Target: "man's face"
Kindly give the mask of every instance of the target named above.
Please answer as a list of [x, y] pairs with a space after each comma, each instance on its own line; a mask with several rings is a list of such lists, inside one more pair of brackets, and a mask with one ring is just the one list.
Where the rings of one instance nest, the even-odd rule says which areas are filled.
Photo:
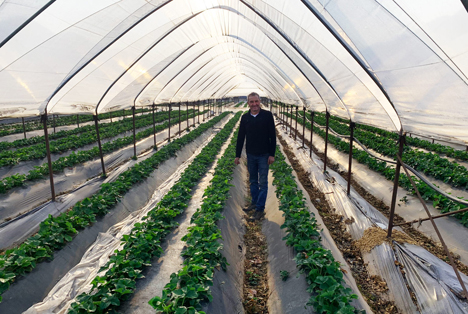
[[248, 100], [248, 104], [250, 108], [252, 114], [257, 114], [260, 110], [260, 100], [258, 96], [250, 96]]

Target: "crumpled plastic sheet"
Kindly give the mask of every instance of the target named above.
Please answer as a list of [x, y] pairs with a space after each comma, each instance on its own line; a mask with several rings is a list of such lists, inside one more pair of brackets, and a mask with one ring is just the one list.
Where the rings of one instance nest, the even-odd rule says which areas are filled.
[[[381, 276], [386, 282], [389, 289], [388, 296], [403, 313], [442, 313], [446, 314], [467, 313], [467, 303], [457, 298], [455, 293], [446, 287], [449, 287], [455, 291], [461, 289], [451, 266], [442, 261], [424, 249], [417, 246], [407, 244], [403, 245], [395, 244], [395, 251], [387, 242], [376, 247], [369, 253], [364, 253], [363, 256], [368, 265], [369, 272]], [[283, 133], [283, 137], [287, 140], [304, 169], [310, 173], [309, 177], [312, 181], [326, 196], [328, 201], [344, 219], [353, 217], [355, 222], [346, 226], [353, 239], [357, 240], [361, 238], [365, 229], [375, 225], [386, 230], [389, 220], [352, 189], [350, 197], [346, 195], [347, 182], [341, 176], [327, 167], [328, 174], [323, 174], [323, 163], [314, 153], [311, 161], [308, 149], [299, 149], [299, 145]], [[419, 310], [415, 307], [405, 283], [408, 283], [416, 296]], [[407, 281], [393, 261], [398, 261], [404, 265]], [[463, 275], [463, 281], [468, 283], [467, 277]], [[425, 260], [425, 264], [420, 261]]]
[[[163, 183], [154, 192], [151, 198], [144, 207], [134, 212], [122, 221], [114, 225], [106, 233], [100, 233], [96, 240], [83, 256], [80, 262], [67, 273], [52, 289], [44, 300], [31, 306], [25, 313], [29, 314], [48, 313], [67, 313], [69, 306], [75, 301], [75, 297], [83, 293], [89, 292], [91, 288], [91, 281], [99, 274], [98, 270], [108, 262], [109, 258], [115, 250], [120, 248], [123, 235], [130, 233], [135, 223], [141, 222], [143, 217], [147, 215], [178, 180], [185, 169], [190, 165], [193, 160], [210, 141], [215, 135], [214, 133], [203, 141], [186, 161]], [[195, 202], [191, 202], [191, 214], [193, 214], [203, 195], [207, 182], [197, 186], [194, 190], [198, 190]], [[171, 267], [176, 269], [169, 272], [162, 284], [164, 285], [168, 282], [170, 274], [180, 268], [179, 264], [174, 264], [172, 260], [167, 261]], [[147, 313], [152, 308], [146, 303], [150, 300], [148, 298], [143, 305], [145, 308], [143, 313]], [[186, 214], [184, 218], [185, 232], [189, 224], [190, 218]], [[183, 246], [178, 246], [178, 255], [180, 260], [180, 252]], [[149, 293], [155, 296], [156, 291], [151, 289]], [[223, 126], [229, 120], [225, 118], [222, 123]], [[138, 313], [133, 310], [129, 313]], [[178, 235], [179, 240], [183, 235]], [[162, 273], [167, 274], [167, 271]]]
[[[70, 169], [65, 169], [64, 173], [54, 176], [54, 183], [55, 191], [58, 196], [54, 202], [39, 203], [51, 198], [50, 185], [49, 180], [41, 180], [24, 188], [20, 188], [0, 197], [0, 220], [11, 216], [16, 218], [0, 223], [0, 249], [8, 248], [15, 243], [20, 242], [37, 230], [39, 223], [45, 219], [49, 214], [57, 215], [71, 207], [78, 201], [87, 197], [98, 191], [101, 184], [114, 181], [118, 175], [137, 163], [151, 156], [155, 152], [150, 150], [154, 143], [153, 135], [136, 143], [138, 159], [137, 161], [130, 160], [133, 155], [133, 145], [129, 145], [117, 151], [104, 156], [104, 161], [108, 175], [105, 180], [95, 175], [101, 173], [101, 164], [99, 158], [74, 167]], [[167, 130], [162, 130], [157, 136], [159, 148], [167, 143]], [[171, 130], [171, 137], [179, 129], [177, 124]], [[187, 132], [183, 131], [181, 135]]]

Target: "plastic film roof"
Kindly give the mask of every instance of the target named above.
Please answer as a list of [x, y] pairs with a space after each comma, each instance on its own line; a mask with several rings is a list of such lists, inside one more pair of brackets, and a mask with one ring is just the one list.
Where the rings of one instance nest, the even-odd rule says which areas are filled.
[[133, 107], [223, 98], [255, 91], [271, 99], [331, 113], [354, 121], [388, 129], [426, 135], [468, 145], [468, 13], [460, 0], [301, 0], [220, 0], [214, 1], [190, 0], [103, 0], [99, 1], [85, 0], [52, 1], [0, 0], [0, 118], [30, 116], [44, 114], [93, 114]]

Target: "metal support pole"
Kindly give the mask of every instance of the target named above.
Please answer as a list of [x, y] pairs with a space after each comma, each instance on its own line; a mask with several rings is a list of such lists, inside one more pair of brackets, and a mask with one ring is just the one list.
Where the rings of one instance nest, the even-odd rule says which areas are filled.
[[24, 117], [22, 117], [22, 123], [23, 127], [24, 139], [26, 139], [26, 130], [25, 126]]
[[49, 171], [50, 183], [51, 191], [52, 201], [55, 201], [55, 191], [53, 177], [52, 161], [51, 160], [50, 148], [48, 135], [47, 122], [47, 114], [45, 111], [45, 113], [41, 118], [43, 123], [44, 129], [44, 135], [45, 139], [47, 156]]
[[[439, 240], [443, 247], [449, 259], [451, 265], [461, 286], [463, 290], [464, 298], [468, 300], [468, 292], [464, 283], [455, 264], [454, 260], [444, 240], [427, 207], [425, 202], [422, 198], [418, 189], [405, 166], [402, 161], [401, 153], [397, 158], [398, 159], [398, 163], [402, 165], [405, 172], [416, 193], [418, 198], [423, 206], [439, 239]], [[390, 235], [391, 237], [391, 232]]]
[[306, 147], [305, 146], [305, 107], [303, 107], [303, 135], [302, 148]]
[[[203, 100], [203, 111], [205, 111], [205, 100]], [[205, 113], [203, 113], [203, 123], [205, 120]]]
[[169, 114], [168, 127], [168, 142], [170, 142], [170, 136], [171, 120], [171, 105], [169, 102], [169, 106], [168, 110]]
[[133, 136], [134, 152], [134, 157], [132, 158], [136, 159], [137, 158], [136, 153], [136, 142], [135, 125], [135, 106], [132, 107], [133, 124]]
[[298, 112], [298, 108], [296, 105], [296, 117], [295, 130], [295, 134], [294, 141], [296, 141], [297, 137], [297, 126]]
[[153, 128], [154, 145], [154, 149], [157, 149], [156, 139], [156, 135], [155, 120], [155, 105], [153, 104], [152, 108], [152, 112]]
[[178, 112], [179, 118], [179, 137], [181, 134], [181, 102], [179, 102], [179, 108]]
[[186, 102], [186, 127], [188, 130], [189, 126], [189, 118], [188, 113], [189, 111], [188, 106], [188, 102]]
[[55, 115], [52, 115], [53, 119], [53, 123], [54, 135], [56, 132], [56, 126]]
[[402, 133], [402, 131], [400, 131], [399, 142], [399, 149], [397, 157], [397, 161], [395, 173], [394, 183], [392, 197], [390, 212], [389, 223], [387, 237], [391, 237], [393, 226], [394, 214], [395, 210], [397, 193], [401, 164], [398, 158], [400, 156], [402, 156], [404, 146], [405, 142], [405, 137]]
[[102, 170], [102, 176], [104, 177], [108, 176], [106, 174], [104, 162], [103, 157], [103, 155], [101, 143], [99, 129], [98, 120], [98, 116], [94, 114], [93, 119], [94, 119], [96, 132], [98, 145], [99, 149], [101, 162]]
[[325, 142], [324, 161], [324, 173], [326, 172], [327, 162], [327, 154], [328, 142], [329, 124], [329, 117], [330, 115], [328, 111], [326, 113], [326, 133]]
[[351, 181], [352, 164], [353, 148], [353, 139], [354, 133], [355, 123], [350, 121], [350, 145], [349, 158], [348, 175], [347, 194], [348, 195], [350, 195]]
[[394, 227], [398, 226], [409, 225], [416, 223], [420, 223], [428, 220], [440, 218], [453, 215], [460, 213], [467, 212], [468, 210], [468, 208], [464, 208], [459, 210], [438, 215], [429, 217], [430, 218], [421, 218], [417, 219], [407, 222], [395, 224], [393, 225]]
[[310, 132], [311, 130], [310, 137], [310, 156], [312, 159], [312, 151], [313, 143], [312, 145], [313, 135], [314, 118], [314, 111], [311, 111], [311, 128]]
[[109, 112], [110, 120], [111, 124], [112, 122], [112, 112]]
[[195, 108], [195, 104], [194, 102], [192, 106], [193, 108], [193, 125], [195, 128], [195, 120], [196, 118], [195, 111], [196, 113]]
[[197, 116], [198, 124], [200, 124], [199, 118], [199, 114], [200, 112], [199, 111], [200, 101], [197, 101]]

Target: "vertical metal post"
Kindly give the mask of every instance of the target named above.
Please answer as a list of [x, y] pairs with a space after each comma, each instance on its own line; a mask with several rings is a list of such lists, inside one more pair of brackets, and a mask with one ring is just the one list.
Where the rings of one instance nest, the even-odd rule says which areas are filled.
[[198, 124], [200, 124], [199, 118], [199, 114], [200, 112], [199, 111], [200, 101], [197, 101], [197, 116]]
[[312, 143], [313, 139], [313, 135], [314, 119], [314, 111], [311, 111], [311, 128], [310, 132], [311, 130], [310, 137], [310, 156], [312, 159], [312, 149], [313, 145]]
[[326, 111], [326, 132], [325, 143], [324, 160], [324, 173], [326, 172], [327, 162], [327, 154], [328, 142], [329, 124], [329, 119], [330, 115], [328, 111]]
[[305, 105], [303, 108], [303, 135], [302, 148], [306, 147], [305, 146]]
[[101, 143], [99, 130], [98, 121], [98, 117], [97, 115], [93, 115], [93, 120], [94, 118], [96, 132], [98, 145], [99, 149], [101, 162], [102, 170], [102, 176], [104, 177], [108, 176], [106, 174], [104, 162], [103, 157], [103, 155]]
[[56, 132], [56, 124], [55, 115], [52, 115], [53, 119], [53, 123], [54, 135]]
[[193, 125], [195, 128], [195, 121], [196, 117], [195, 112], [196, 112], [195, 107], [195, 103], [192, 104], [193, 110]]
[[133, 136], [134, 152], [134, 157], [132, 158], [136, 159], [137, 158], [136, 153], [136, 142], [135, 125], [135, 109], [136, 109], [134, 105], [132, 108], [133, 124]]
[[188, 106], [188, 102], [186, 102], [186, 129], [190, 128], [189, 127], [189, 114], [188, 116], [189, 111]]
[[170, 142], [170, 136], [171, 120], [171, 103], [169, 103], [169, 107], [168, 110], [169, 114], [169, 118], [168, 123], [169, 123], [168, 128], [168, 142]]
[[298, 106], [296, 106], [296, 115], [295, 130], [295, 134], [294, 141], [296, 141], [297, 137], [297, 127], [298, 111]]
[[24, 137], [25, 140], [26, 138], [26, 130], [25, 126], [24, 117], [22, 117], [22, 122]]
[[48, 135], [47, 120], [47, 112], [45, 112], [41, 117], [43, 123], [44, 129], [44, 135], [45, 139], [47, 156], [49, 171], [50, 183], [51, 191], [52, 201], [55, 201], [55, 191], [53, 177], [52, 161], [51, 160], [50, 148]]
[[348, 195], [350, 195], [351, 181], [352, 163], [353, 149], [353, 145], [354, 133], [355, 123], [351, 121], [350, 122], [350, 145], [349, 158], [348, 175], [347, 194]]
[[155, 106], [153, 103], [152, 108], [152, 112], [153, 128], [154, 145], [154, 148], [157, 149], [156, 138], [155, 120]]
[[[397, 193], [398, 187], [401, 164], [397, 157], [397, 162], [395, 172], [394, 184], [393, 188], [391, 205], [390, 212], [389, 223], [387, 237], [391, 237], [393, 226], [394, 214], [395, 210]], [[401, 129], [399, 139], [399, 146], [398, 155], [401, 159], [402, 155], [405, 142], [405, 137]]]
[[110, 120], [111, 124], [112, 122], [112, 112], [109, 112]]
[[[203, 111], [205, 111], [205, 100], [203, 100]], [[205, 120], [205, 113], [203, 113], [203, 123]]]
[[178, 112], [179, 120], [179, 137], [181, 134], [181, 102], [179, 102], [179, 108]]

